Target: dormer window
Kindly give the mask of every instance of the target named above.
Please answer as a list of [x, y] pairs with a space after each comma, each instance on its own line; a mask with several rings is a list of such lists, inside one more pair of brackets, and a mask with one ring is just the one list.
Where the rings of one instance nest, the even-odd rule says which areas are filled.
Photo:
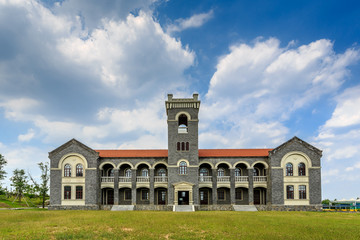
[[185, 114], [181, 114], [178, 119], [178, 133], [187, 133], [188, 131], [188, 120], [186, 115]]

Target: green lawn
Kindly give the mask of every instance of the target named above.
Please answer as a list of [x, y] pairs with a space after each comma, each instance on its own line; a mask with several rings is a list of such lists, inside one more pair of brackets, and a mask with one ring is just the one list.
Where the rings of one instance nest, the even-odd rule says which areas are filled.
[[296, 212], [202, 212], [186, 213], [141, 211], [123, 212], [99, 211], [67, 211], [27, 210], [0, 210], [0, 239], [133, 239], [341, 239], [345, 240], [352, 239], [360, 239], [360, 213]]

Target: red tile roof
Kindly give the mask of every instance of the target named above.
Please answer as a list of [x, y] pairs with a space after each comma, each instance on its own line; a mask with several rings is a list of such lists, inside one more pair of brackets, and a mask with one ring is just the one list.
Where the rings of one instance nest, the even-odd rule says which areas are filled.
[[[273, 149], [199, 149], [199, 157], [266, 157], [270, 154], [267, 153]], [[98, 152], [100, 157], [107, 157], [111, 158], [120, 157], [127, 158], [125, 157], [131, 158], [135, 158], [158, 157], [168, 157], [168, 150], [94, 150]]]

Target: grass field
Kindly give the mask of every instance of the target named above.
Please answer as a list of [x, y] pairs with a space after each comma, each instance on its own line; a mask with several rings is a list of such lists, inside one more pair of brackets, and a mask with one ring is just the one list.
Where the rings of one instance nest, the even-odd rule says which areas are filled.
[[201, 212], [187, 213], [142, 211], [122, 212], [100, 211], [58, 211], [36, 210], [0, 210], [0, 239], [341, 239], [345, 240], [352, 239], [360, 239], [360, 214], [356, 213], [297, 212]]

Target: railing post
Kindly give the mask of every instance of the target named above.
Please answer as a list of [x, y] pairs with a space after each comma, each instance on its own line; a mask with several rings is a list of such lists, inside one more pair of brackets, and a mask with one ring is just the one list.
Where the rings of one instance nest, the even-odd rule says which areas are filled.
[[149, 169], [150, 185], [149, 183], [150, 187], [149, 191], [150, 199], [150, 205], [153, 205], [154, 203], [154, 169], [152, 168]]
[[115, 168], [114, 171], [114, 205], [119, 205], [119, 169]]
[[212, 181], [213, 179], [212, 186], [212, 201], [213, 205], [216, 205], [217, 203], [217, 169], [215, 168], [216, 169], [212, 169]]
[[235, 204], [235, 169], [230, 169], [230, 202], [231, 204]]
[[132, 183], [131, 181], [132, 185], [132, 204], [135, 205], [136, 205], [136, 189], [137, 191], [136, 186], [136, 169], [132, 169]]
[[249, 205], [254, 205], [253, 192], [254, 194], [253, 187], [253, 168], [248, 168], [248, 173], [249, 187], [248, 191], [249, 201]]

